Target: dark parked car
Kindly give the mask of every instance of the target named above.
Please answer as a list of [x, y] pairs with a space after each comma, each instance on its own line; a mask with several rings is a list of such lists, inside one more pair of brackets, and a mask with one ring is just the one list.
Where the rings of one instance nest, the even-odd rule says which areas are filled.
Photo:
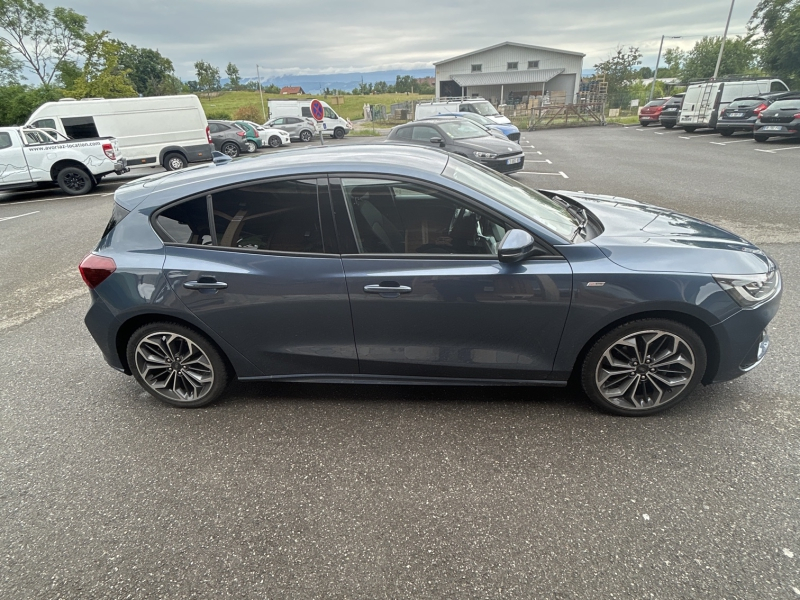
[[667, 129], [672, 129], [677, 123], [678, 118], [683, 101], [684, 93], [680, 93], [672, 96], [663, 105], [659, 118], [659, 122]]
[[669, 99], [670, 98], [660, 98], [648, 102], [641, 110], [639, 114], [639, 119], [641, 126], [646, 127], [652, 123], [658, 123], [664, 106]]
[[766, 109], [761, 112], [754, 125], [754, 138], [756, 142], [765, 142], [771, 137], [795, 138], [800, 136], [800, 94], [794, 95], [790, 97], [783, 97], [772, 104]]
[[729, 136], [738, 131], [753, 133], [755, 123], [761, 112], [768, 108], [775, 101], [786, 96], [786, 92], [763, 94], [758, 96], [737, 98], [721, 111], [715, 128], [722, 136]]
[[480, 125], [489, 130], [499, 132], [506, 138], [512, 141], [519, 142], [521, 135], [519, 130], [514, 124], [499, 124], [492, 120], [479, 114], [471, 112], [456, 112], [437, 115], [423, 119], [426, 120], [436, 118], [441, 118], [449, 116], [465, 118]]
[[215, 149], [233, 158], [237, 157], [243, 152], [248, 152], [247, 141], [247, 133], [242, 127], [233, 122], [228, 121], [208, 120], [209, 130]]
[[445, 152], [402, 145], [353, 145], [294, 151], [229, 164], [154, 175], [125, 184], [116, 191], [112, 217], [97, 247], [79, 266], [93, 300], [84, 321], [111, 367], [132, 375], [152, 395], [176, 406], [202, 406], [221, 396], [230, 379], [275, 381], [564, 386], [574, 374], [593, 403], [621, 415], [648, 415], [679, 403], [699, 384], [731, 380], [758, 366], [768, 348], [767, 326], [778, 310], [781, 288], [779, 269], [764, 252], [740, 237], [703, 221], [632, 200], [572, 192], [536, 191], [476, 163]]
[[496, 137], [483, 127], [461, 117], [446, 118], [440, 115], [433, 119], [414, 122], [398, 126], [392, 129], [388, 137], [388, 142], [397, 142], [432, 147], [439, 147], [448, 152], [474, 160], [501, 172], [512, 172], [522, 169], [524, 165], [524, 153], [519, 143]]

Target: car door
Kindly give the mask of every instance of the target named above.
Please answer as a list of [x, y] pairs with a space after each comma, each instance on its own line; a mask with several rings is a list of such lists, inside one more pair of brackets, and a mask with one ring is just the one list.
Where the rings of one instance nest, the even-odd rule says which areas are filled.
[[[178, 299], [201, 321], [239, 351], [267, 376], [312, 378], [329, 374], [357, 374], [357, 364], [347, 289], [330, 217], [324, 230], [320, 218], [316, 179], [279, 179], [244, 184], [168, 207], [156, 217], [155, 224], [167, 242], [164, 272]], [[324, 185], [320, 191], [324, 196], [323, 209], [330, 215], [327, 189]], [[209, 215], [213, 215], [213, 227], [209, 227]]]
[[0, 188], [7, 186], [11, 187], [26, 183], [33, 182], [30, 173], [24, 153], [22, 142], [18, 134], [14, 131], [0, 131]]
[[352, 177], [331, 179], [335, 217], [340, 235], [343, 262], [350, 300], [360, 372], [366, 375], [433, 378], [543, 380], [550, 374], [569, 305], [572, 280], [571, 268], [565, 259], [555, 255], [514, 264], [501, 263], [497, 257], [497, 244], [513, 225], [468, 199], [420, 182]]

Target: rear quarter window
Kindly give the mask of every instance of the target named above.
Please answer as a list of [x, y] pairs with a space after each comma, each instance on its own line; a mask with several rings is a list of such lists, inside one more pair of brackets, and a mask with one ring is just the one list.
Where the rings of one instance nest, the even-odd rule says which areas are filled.
[[12, 146], [12, 142], [10, 134], [6, 132], [0, 132], [0, 149], [8, 148]]

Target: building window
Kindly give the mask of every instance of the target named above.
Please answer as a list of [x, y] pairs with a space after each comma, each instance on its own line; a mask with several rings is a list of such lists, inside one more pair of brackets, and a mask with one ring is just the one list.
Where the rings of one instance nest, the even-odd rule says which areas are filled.
[[482, 72], [482, 64], [472, 64], [471, 67], [471, 72]]
[[517, 70], [518, 68], [518, 62], [508, 62], [507, 65], [507, 70]]
[[539, 67], [539, 60], [531, 60], [533, 61], [528, 61], [528, 69], [538, 69]]

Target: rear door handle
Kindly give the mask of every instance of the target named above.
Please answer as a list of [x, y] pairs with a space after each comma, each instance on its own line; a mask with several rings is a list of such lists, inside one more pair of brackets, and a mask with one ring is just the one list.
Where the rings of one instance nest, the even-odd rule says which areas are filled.
[[224, 282], [210, 281], [190, 281], [183, 284], [186, 289], [195, 290], [216, 290], [228, 288], [228, 284]]
[[371, 284], [363, 287], [364, 293], [383, 294], [403, 294], [412, 292], [412, 288], [408, 286], [400, 285]]

